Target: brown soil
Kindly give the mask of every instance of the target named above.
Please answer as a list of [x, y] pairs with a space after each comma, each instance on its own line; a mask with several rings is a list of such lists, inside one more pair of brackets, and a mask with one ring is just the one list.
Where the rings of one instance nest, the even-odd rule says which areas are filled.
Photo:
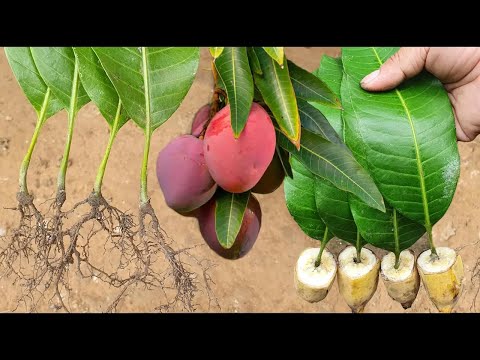
[[[281, 187], [271, 195], [257, 195], [263, 211], [262, 228], [256, 244], [250, 253], [242, 260], [230, 261], [218, 257], [205, 246], [198, 247], [193, 252], [196, 256], [214, 261], [218, 265], [209, 272], [215, 283], [213, 287], [223, 312], [349, 312], [349, 308], [339, 295], [336, 283], [323, 303], [310, 304], [297, 297], [293, 285], [293, 267], [298, 256], [303, 249], [317, 244], [302, 233], [290, 216], [285, 205], [283, 188]], [[475, 311], [473, 301], [479, 283], [472, 283], [471, 272], [480, 254], [480, 246], [474, 245], [480, 238], [480, 208], [477, 201], [480, 195], [480, 153], [476, 142], [459, 144], [462, 162], [460, 181], [452, 204], [446, 215], [433, 229], [437, 246], [447, 246], [459, 249], [464, 261], [466, 276], [463, 294], [456, 307], [457, 312]], [[4, 208], [16, 206], [18, 170], [35, 125], [35, 114], [12, 75], [2, 49], [0, 53], [0, 237], [10, 234], [18, 221], [18, 214]], [[190, 246], [203, 243], [195, 219], [180, 216], [166, 206], [155, 176], [155, 155], [173, 137], [189, 131], [192, 118], [198, 108], [210, 100], [212, 93], [212, 82], [208, 51], [202, 48], [202, 59], [195, 83], [178, 111], [154, 134], [149, 165], [149, 195], [161, 225], [178, 246]], [[67, 176], [67, 201], [64, 208], [69, 209], [74, 203], [87, 197], [92, 188], [95, 175], [106, 144], [108, 129], [98, 110], [90, 103], [80, 111], [73, 140], [70, 165]], [[105, 177], [103, 194], [113, 205], [137, 214], [140, 166], [143, 143], [142, 132], [130, 122], [121, 130], [115, 143]], [[29, 171], [29, 187], [38, 205], [54, 197], [57, 171], [63, 149], [67, 120], [64, 112], [48, 120], [39, 138]], [[77, 312], [97, 312], [105, 310], [106, 301], [114, 299], [118, 291], [92, 280], [81, 280], [72, 269], [69, 274], [72, 290], [67, 302], [71, 310]], [[119, 305], [119, 312], [149, 312], [159, 305], [157, 291], [139, 291], [131, 292]], [[287, 48], [287, 56], [310, 71], [318, 66], [322, 54], [339, 55], [339, 48]], [[365, 312], [403, 312], [402, 306], [390, 299], [382, 282], [379, 282], [378, 290], [366, 307]], [[2, 278], [0, 282], [0, 312], [8, 312], [15, 307], [20, 285], [12, 283], [12, 278]], [[422, 286], [417, 298], [409, 312], [436, 312]], [[54, 311], [45, 300], [37, 311]], [[416, 253], [426, 248], [426, 243], [424, 239], [415, 246]], [[338, 243], [330, 247], [336, 255], [344, 245]], [[104, 250], [98, 245], [98, 256], [102, 256]], [[26, 311], [26, 306], [20, 306], [17, 311]]]

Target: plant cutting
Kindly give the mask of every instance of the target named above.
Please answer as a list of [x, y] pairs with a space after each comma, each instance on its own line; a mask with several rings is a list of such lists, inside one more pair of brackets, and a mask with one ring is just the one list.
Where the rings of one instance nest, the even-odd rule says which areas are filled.
[[[450, 311], [461, 290], [461, 259], [453, 270], [453, 261], [442, 261], [442, 255], [437, 255], [432, 237], [431, 227], [443, 216], [452, 199], [459, 173], [459, 160], [455, 137], [455, 130], [450, 104], [442, 85], [430, 75], [424, 74], [404, 84], [400, 89], [378, 94], [369, 94], [357, 85], [364, 76], [377, 68], [397, 50], [393, 48], [343, 48], [341, 59], [324, 58], [319, 69], [315, 72], [341, 99], [342, 109], [327, 108], [320, 104], [313, 104], [329, 122], [339, 137], [354, 154], [355, 158], [370, 175], [381, 192], [385, 206], [383, 210], [369, 205], [356, 194], [347, 194], [317, 173], [316, 186], [317, 208], [322, 219], [335, 236], [356, 245], [356, 256], [353, 248], [348, 248], [339, 257], [339, 282], [342, 278], [342, 262], [350, 257], [355, 264], [355, 259], [362, 259], [360, 250], [364, 242], [392, 252], [382, 260], [382, 276], [390, 296], [407, 308], [413, 303], [419, 288], [419, 278], [415, 258], [407, 249], [426, 233], [431, 248], [421, 260], [440, 267], [433, 272], [444, 274], [457, 274], [450, 277], [448, 285], [438, 280], [433, 280], [442, 290], [454, 289], [451, 299], [439, 299], [439, 294], [429, 290], [429, 295], [440, 311]], [[371, 281], [360, 288], [374, 295], [377, 279]], [[316, 131], [326, 139], [332, 138], [332, 134], [324, 131]], [[347, 291], [340, 289], [345, 298], [353, 302]], [[432, 142], [432, 131], [434, 127], [439, 135]], [[418, 263], [418, 270], [421, 274], [425, 264]], [[378, 267], [372, 257], [371, 269]], [[322, 117], [318, 116], [316, 123], [322, 122]], [[432, 287], [423, 280], [426, 287]]]
[[290, 213], [302, 230], [311, 238], [320, 241], [320, 248], [307, 248], [300, 255], [294, 269], [294, 280], [295, 288], [299, 296], [310, 302], [317, 302], [323, 300], [327, 295], [332, 285], [336, 275], [337, 269], [336, 261], [333, 255], [326, 249], [326, 245], [333, 236], [325, 224], [320, 217], [316, 206], [314, 189], [315, 181], [315, 176], [296, 159], [292, 157], [291, 161], [292, 171], [292, 178], [288, 177], [285, 179], [284, 186], [286, 204]]

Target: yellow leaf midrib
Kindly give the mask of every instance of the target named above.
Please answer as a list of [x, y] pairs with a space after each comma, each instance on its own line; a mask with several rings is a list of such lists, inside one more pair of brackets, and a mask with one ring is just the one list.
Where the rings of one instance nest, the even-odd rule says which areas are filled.
[[[399, 89], [395, 89], [395, 92], [400, 101], [405, 112], [412, 132], [413, 139], [416, 158], [417, 167], [421, 191], [425, 222], [425, 226], [428, 231], [432, 227], [430, 219], [429, 209], [425, 183], [423, 166], [419, 147], [416, 132], [411, 114], [408, 108], [401, 92]], [[381, 60], [379, 54], [373, 46], [372, 50], [379, 64], [383, 66], [383, 61]]]

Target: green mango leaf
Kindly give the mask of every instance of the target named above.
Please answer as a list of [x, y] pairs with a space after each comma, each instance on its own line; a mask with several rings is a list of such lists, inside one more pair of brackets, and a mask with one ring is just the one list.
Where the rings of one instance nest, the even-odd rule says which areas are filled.
[[[89, 97], [96, 105], [111, 128], [113, 127], [119, 106], [119, 97], [114, 87], [100, 63], [100, 61], [91, 47], [76, 47], [74, 52], [79, 64], [79, 72], [82, 84]], [[128, 121], [128, 116], [124, 110], [119, 115], [118, 123], [115, 130], [119, 129]]]
[[95, 47], [94, 50], [111, 81], [115, 87], [123, 105], [134, 122], [146, 132], [151, 133], [171, 117], [181, 104], [192, 84], [199, 64], [199, 48], [170, 47], [166, 48], [142, 47]]
[[[317, 210], [323, 220], [333, 234], [338, 238], [355, 245], [360, 241], [360, 245], [364, 244], [363, 239], [359, 237], [359, 233], [350, 209], [349, 200], [349, 193], [342, 190], [323, 178], [316, 176], [314, 192]], [[305, 101], [297, 99], [298, 103], [302, 126], [311, 131], [322, 136], [323, 138], [346, 148], [339, 136], [340, 132], [331, 125], [329, 117], [325, 117], [316, 107], [319, 103], [315, 103], [315, 107]], [[321, 106], [330, 110], [334, 113], [338, 113], [340, 121], [340, 109], [336, 109], [322, 104]], [[336, 74], [341, 80], [342, 72], [341, 71]], [[333, 96], [337, 97], [341, 86], [338, 86], [338, 92]]]
[[36, 111], [37, 115], [40, 120], [43, 109], [43, 122], [63, 109], [63, 105], [51, 92], [49, 88], [45, 83], [39, 73], [31, 53], [31, 48], [27, 47], [8, 47], [4, 48], [7, 59], [12, 70], [17, 80], [28, 100]]
[[[417, 223], [404, 217], [387, 203], [385, 205], [386, 209], [385, 213], [368, 206], [353, 195], [348, 195], [348, 201], [350, 206], [350, 210], [358, 230], [365, 241], [377, 247], [398, 253], [411, 245], [422, 236], [425, 231], [424, 227]], [[324, 56], [321, 63], [320, 68], [314, 73], [326, 82], [337, 95], [340, 95], [341, 82], [343, 71], [341, 59], [336, 59]], [[323, 112], [329, 122], [334, 126], [337, 133], [343, 137], [343, 121], [340, 110], [335, 109], [322, 105], [312, 104]], [[365, 169], [367, 164], [362, 163], [361, 158], [358, 158], [360, 163]]]
[[[313, 74], [322, 80], [333, 92], [338, 97], [340, 97], [340, 89], [343, 72], [342, 62], [340, 58], [334, 58], [324, 55], [322, 58], [320, 66]], [[343, 122], [341, 114], [341, 109], [334, 108], [317, 102], [310, 103], [326, 117], [330, 124], [335, 130], [342, 140], [344, 139], [343, 128]]]
[[[291, 165], [293, 174], [293, 178], [286, 177], [284, 181], [284, 190], [287, 208], [296, 222], [305, 234], [310, 237], [317, 240], [323, 240], [326, 226], [320, 217], [316, 207], [314, 187], [315, 185], [315, 176], [295, 158], [291, 158]], [[333, 236], [329, 233], [328, 240]]]
[[235, 138], [239, 137], [246, 124], [250, 111], [254, 94], [253, 81], [248, 59], [246, 48], [242, 47], [227, 47], [219, 57], [215, 61], [215, 66], [220, 80], [224, 85], [230, 106], [231, 123]]
[[283, 169], [286, 176], [290, 178], [293, 178], [293, 174], [291, 166], [289, 159], [289, 153], [285, 150], [277, 145], [276, 146], [276, 151], [280, 161]]
[[302, 127], [316, 134], [321, 135], [325, 139], [331, 142], [340, 144], [345, 146], [343, 142], [340, 138], [336, 131], [330, 124], [326, 117], [318, 110], [307, 102], [297, 98], [298, 108]]
[[356, 195], [370, 206], [385, 212], [385, 207], [382, 196], [369, 174], [360, 165], [355, 159], [349, 149], [342, 144], [333, 143], [325, 139], [321, 136], [304, 129], [302, 132], [302, 140], [299, 152], [277, 128], [277, 143], [290, 153], [313, 173], [332, 182], [335, 186], [342, 190], [350, 192]]
[[75, 59], [74, 53], [72, 47], [31, 47], [32, 57], [43, 80], [55, 96], [68, 111], [74, 114], [90, 101], [88, 96], [78, 78], [78, 65]]
[[254, 92], [253, 101], [259, 103], [265, 103], [263, 97], [260, 92], [256, 86], [254, 86]]
[[222, 53], [224, 49], [224, 47], [210, 47], [209, 49], [211, 54], [214, 59], [218, 58]]
[[217, 237], [221, 246], [227, 249], [232, 247], [240, 230], [244, 215], [250, 196], [250, 191], [242, 193], [230, 193], [221, 189], [216, 195], [215, 226]]
[[255, 83], [264, 99], [265, 102], [272, 112], [281, 130], [294, 145], [298, 150], [300, 142], [300, 119], [298, 111], [296, 98], [290, 78], [287, 63], [282, 69], [262, 48], [253, 48], [256, 54], [260, 64], [263, 74], [261, 75], [254, 73], [254, 77]]
[[292, 82], [297, 99], [302, 99], [306, 101], [327, 105], [334, 108], [341, 109], [340, 101], [337, 95], [328, 87], [326, 83], [314, 75], [303, 69], [292, 62], [288, 61], [289, 74]]
[[349, 196], [349, 202], [353, 217], [362, 236], [367, 242], [377, 247], [397, 254], [413, 245], [425, 232], [425, 227], [418, 223], [403, 216], [394, 208], [388, 205], [386, 207], [386, 212], [384, 213], [366, 206], [364, 203], [353, 196]]
[[263, 47], [263, 48], [268, 55], [273, 59], [281, 66], [283, 65], [284, 61], [284, 48], [282, 47]]
[[[351, 214], [356, 224], [357, 229], [365, 241], [377, 247], [400, 254], [401, 251], [409, 247], [423, 235], [425, 228], [419, 224], [403, 216], [396, 210], [386, 203], [385, 206], [386, 211], [385, 213], [368, 206], [353, 195], [349, 195], [348, 200], [350, 207]], [[340, 94], [340, 88], [343, 72], [341, 60], [323, 56], [320, 68], [315, 71], [316, 75], [325, 81], [337, 95]], [[340, 110], [333, 109], [324, 105], [312, 104], [323, 112], [328, 121], [332, 124], [339, 135], [343, 136], [343, 121]], [[361, 165], [365, 168], [366, 164], [359, 161]], [[350, 230], [350, 235], [353, 231], [354, 230]]]
[[425, 72], [392, 91], [372, 94], [362, 90], [359, 84], [362, 78], [376, 69], [395, 53], [396, 48], [343, 48], [342, 53], [342, 60], [345, 73], [341, 85], [341, 96], [343, 100], [346, 142], [359, 161], [366, 164], [387, 202], [407, 217], [424, 225], [431, 237], [431, 228], [444, 214], [451, 203], [459, 175], [460, 163], [456, 139], [453, 113], [449, 99], [442, 84], [430, 74]]
[[252, 47], [247, 47], [247, 54], [248, 56], [251, 69], [257, 74], [262, 75], [263, 73], [257, 56], [255, 52]]
[[[348, 199], [350, 195], [346, 192], [339, 189], [328, 181], [317, 176], [314, 183], [314, 194], [317, 210], [324, 223], [328, 226], [329, 230], [338, 238], [346, 241], [354, 245], [356, 245], [359, 234], [350, 207]], [[363, 239], [360, 245], [364, 244]]]

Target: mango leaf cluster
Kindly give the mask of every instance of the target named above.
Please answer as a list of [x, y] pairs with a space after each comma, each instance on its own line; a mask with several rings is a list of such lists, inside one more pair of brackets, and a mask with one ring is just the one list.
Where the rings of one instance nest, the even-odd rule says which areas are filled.
[[[369, 243], [377, 247], [393, 252], [398, 256], [401, 251], [410, 247], [426, 232], [431, 240], [432, 226], [445, 214], [453, 198], [460, 171], [460, 163], [452, 108], [446, 92], [441, 83], [430, 74], [425, 72], [393, 90], [380, 93], [368, 93], [360, 87], [360, 79], [378, 68], [399, 49], [396, 48], [342, 48], [342, 58], [335, 59], [324, 55], [319, 68], [313, 74], [322, 80], [341, 100], [342, 109], [335, 109], [320, 103], [311, 103], [323, 116], [317, 116], [316, 136], [332, 141], [332, 128], [353, 155], [355, 159], [368, 173], [381, 193], [385, 205], [384, 210], [370, 205], [354, 192], [343, 189], [321, 173], [295, 160], [299, 156], [292, 153], [293, 178], [285, 181], [285, 193], [287, 206], [294, 218], [305, 233], [315, 239], [319, 239], [315, 229], [322, 229], [322, 222], [335, 237], [353, 243]], [[309, 123], [308, 128], [314, 132], [316, 126]], [[316, 210], [317, 218], [312, 218]], [[303, 196], [298, 195], [301, 188]], [[305, 200], [305, 193], [310, 199]]]

